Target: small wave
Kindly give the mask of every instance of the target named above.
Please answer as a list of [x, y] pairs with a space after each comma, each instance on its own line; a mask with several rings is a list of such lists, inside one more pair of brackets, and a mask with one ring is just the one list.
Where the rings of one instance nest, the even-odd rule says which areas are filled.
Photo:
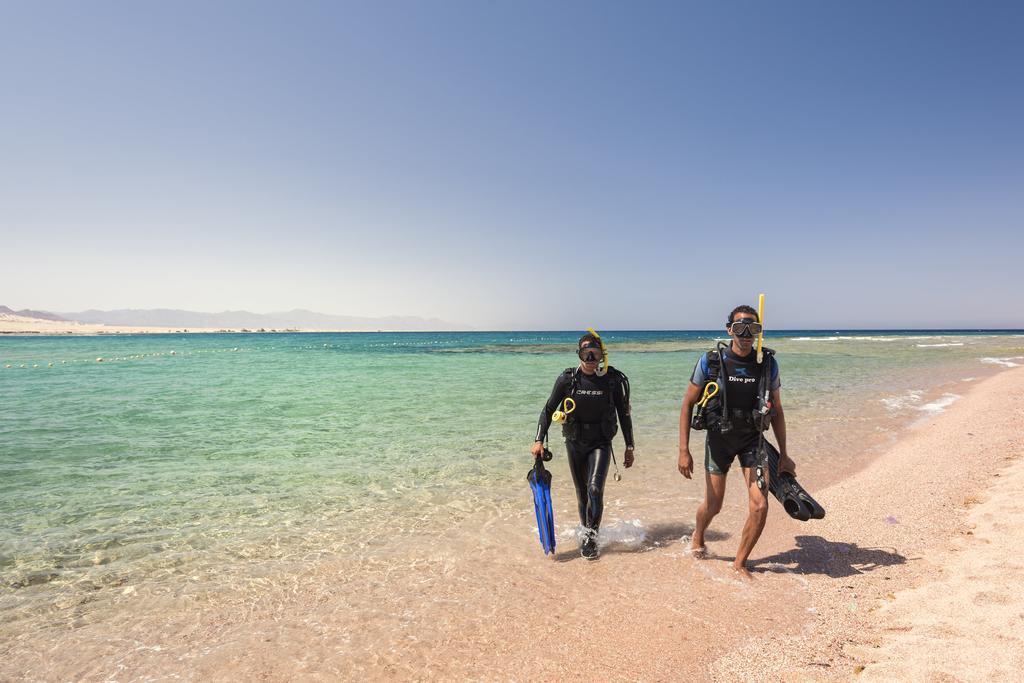
[[863, 341], [886, 342], [892, 342], [904, 339], [913, 339], [909, 337], [891, 336], [848, 336], [838, 335], [836, 336], [808, 337], [796, 337], [789, 339], [792, 341]]
[[972, 376], [970, 377], [965, 377], [960, 381], [967, 382], [975, 381], [979, 378]]
[[867, 341], [884, 342], [891, 342], [898, 341], [906, 338], [897, 336], [887, 337], [861, 336], [856, 336], [852, 337], [840, 337], [840, 339], [849, 340]]
[[765, 571], [781, 574], [787, 574], [797, 581], [805, 588], [809, 587], [809, 581], [805, 578], [795, 573], [793, 569], [783, 564], [776, 562], [768, 562], [761, 565]]
[[932, 402], [919, 407], [917, 409], [923, 412], [925, 412], [937, 414], [942, 412], [956, 401], [962, 397], [955, 394], [947, 393], [940, 398]]
[[705, 575], [706, 579], [719, 583], [729, 585], [746, 590], [750, 590], [751, 586], [749, 582], [742, 581], [738, 578], [734, 578], [735, 574], [728, 576], [721, 575], [719, 571], [714, 568], [712, 564], [705, 562], [695, 562], [692, 566], [696, 572], [698, 571]]
[[913, 405], [920, 402], [923, 394], [923, 390], [911, 390], [905, 394], [898, 396], [889, 397], [881, 399], [881, 403], [886, 406], [889, 410], [895, 412], [910, 407], [917, 407]]
[[1018, 361], [1024, 360], [1024, 356], [1016, 356], [1012, 357], [1006, 357], [1002, 358], [992, 357], [984, 357], [979, 360], [983, 363], [997, 365], [1009, 368], [1016, 367], [1022, 365]]
[[919, 406], [924, 396], [924, 390], [910, 390], [905, 394], [881, 399], [881, 401], [891, 412], [895, 412], [911, 408], [926, 413], [939, 413], [961, 397], [955, 394], [947, 393], [934, 401]]
[[[633, 520], [619, 520], [601, 527], [598, 534], [598, 546], [602, 549], [612, 544], [632, 548], [640, 548], [646, 539], [646, 530], [639, 519]], [[583, 537], [583, 529], [581, 525], [562, 527], [560, 535], [562, 539], [580, 542]]]
[[954, 343], [949, 343], [927, 344], [916, 344], [915, 346], [919, 348], [930, 348], [949, 347], [953, 347], [964, 346], [964, 342], [956, 342]]
[[599, 532], [598, 541], [599, 548], [614, 544], [636, 548], [641, 546], [646, 539], [646, 531], [639, 519], [617, 521], [602, 527]]

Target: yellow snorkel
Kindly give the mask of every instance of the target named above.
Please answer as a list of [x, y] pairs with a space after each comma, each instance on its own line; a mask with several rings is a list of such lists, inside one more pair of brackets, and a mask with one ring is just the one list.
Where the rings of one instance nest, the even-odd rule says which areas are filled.
[[761, 325], [762, 330], [758, 336], [756, 352], [757, 354], [756, 359], [757, 363], [761, 363], [763, 359], [762, 347], [763, 347], [764, 314], [765, 295], [761, 293], [758, 300], [758, 321]]
[[587, 332], [593, 335], [598, 341], [600, 345], [602, 354], [602, 361], [596, 372], [596, 376], [604, 376], [606, 373], [610, 363], [608, 361], [609, 355], [601, 337], [593, 328], [587, 328]]

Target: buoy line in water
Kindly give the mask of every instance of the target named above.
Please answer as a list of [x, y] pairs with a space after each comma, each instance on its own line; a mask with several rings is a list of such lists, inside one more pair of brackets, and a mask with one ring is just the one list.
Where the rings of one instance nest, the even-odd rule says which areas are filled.
[[98, 363], [110, 363], [161, 357], [175, 357], [217, 353], [250, 352], [256, 350], [249, 348], [234, 347], [222, 349], [209, 349], [184, 352], [180, 353], [175, 350], [107, 357], [100, 356], [93, 359], [76, 359], [44, 362], [4, 363], [3, 369], [37, 369], [44, 365], [48, 368], [52, 368], [58, 365], [65, 365], [81, 363], [93, 364]]
[[[246, 352], [259, 350], [254, 348], [232, 347], [221, 349], [207, 349], [182, 352], [180, 353], [174, 350], [163, 352], [156, 352], [107, 357], [100, 356], [93, 359], [75, 359], [59, 361], [60, 365], [80, 363], [104, 363], [121, 362], [168, 356], [187, 356], [204, 354]], [[39, 368], [42, 362], [38, 363], [4, 364], [4, 369], [30, 369]], [[301, 348], [313, 350], [342, 348], [340, 345], [326, 343], [321, 346], [308, 345]], [[45, 367], [53, 367], [58, 364], [58, 361], [47, 362]], [[274, 350], [278, 347], [272, 346], [266, 350]]]

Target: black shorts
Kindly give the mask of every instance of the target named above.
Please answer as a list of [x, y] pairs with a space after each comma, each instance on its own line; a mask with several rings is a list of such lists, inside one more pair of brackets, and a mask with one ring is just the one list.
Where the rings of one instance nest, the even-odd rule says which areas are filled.
[[729, 470], [734, 459], [738, 456], [740, 467], [749, 468], [757, 466], [757, 454], [760, 436], [758, 432], [747, 429], [735, 430], [723, 435], [717, 431], [709, 430], [707, 434], [705, 449], [705, 467], [707, 472], [711, 474], [726, 474]]

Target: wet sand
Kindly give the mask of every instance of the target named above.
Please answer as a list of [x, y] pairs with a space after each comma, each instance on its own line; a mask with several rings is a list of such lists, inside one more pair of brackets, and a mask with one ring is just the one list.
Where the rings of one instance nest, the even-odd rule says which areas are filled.
[[[729, 570], [745, 511], [745, 492], [733, 475], [724, 509], [707, 535], [710, 558], [697, 561], [685, 551], [702, 485], [685, 481], [668, 467], [667, 455], [650, 456], [643, 469], [627, 472], [621, 489], [609, 482], [606, 531], [612, 540], [596, 564], [579, 559], [575, 541], [562, 535], [554, 559], [541, 556], [527, 506], [508, 516], [469, 516], [424, 540], [408, 529], [409, 547], [388, 547], [363, 561], [341, 556], [310, 564], [297, 559], [230, 593], [201, 595], [198, 582], [173, 595], [138, 595], [127, 586], [110, 612], [99, 614], [59, 605], [45, 631], [20, 634], [0, 646], [1, 680], [130, 680], [178, 676], [187, 680], [462, 680], [542, 680], [576, 678], [619, 680], [847, 680], [866, 675], [888, 680], [973, 679], [1004, 670], [1020, 650], [1021, 609], [1000, 587], [1019, 580], [1024, 569], [1016, 557], [1019, 508], [1012, 495], [1020, 474], [1024, 420], [1024, 369], [1012, 369], [979, 383], [944, 413], [921, 422], [869, 465], [813, 493], [830, 512], [825, 520], [799, 524], [772, 504], [766, 533], [752, 555], [753, 581], [741, 580]], [[665, 497], [631, 506], [628, 486], [650, 487], [660, 481]], [[556, 516], [572, 515], [570, 499], [556, 499]], [[964, 623], [955, 608], [963, 600], [976, 621]], [[951, 633], [960, 637], [957, 648], [941, 656]], [[836, 477], [812, 472], [805, 484]], [[629, 534], [632, 518], [646, 533]]]

